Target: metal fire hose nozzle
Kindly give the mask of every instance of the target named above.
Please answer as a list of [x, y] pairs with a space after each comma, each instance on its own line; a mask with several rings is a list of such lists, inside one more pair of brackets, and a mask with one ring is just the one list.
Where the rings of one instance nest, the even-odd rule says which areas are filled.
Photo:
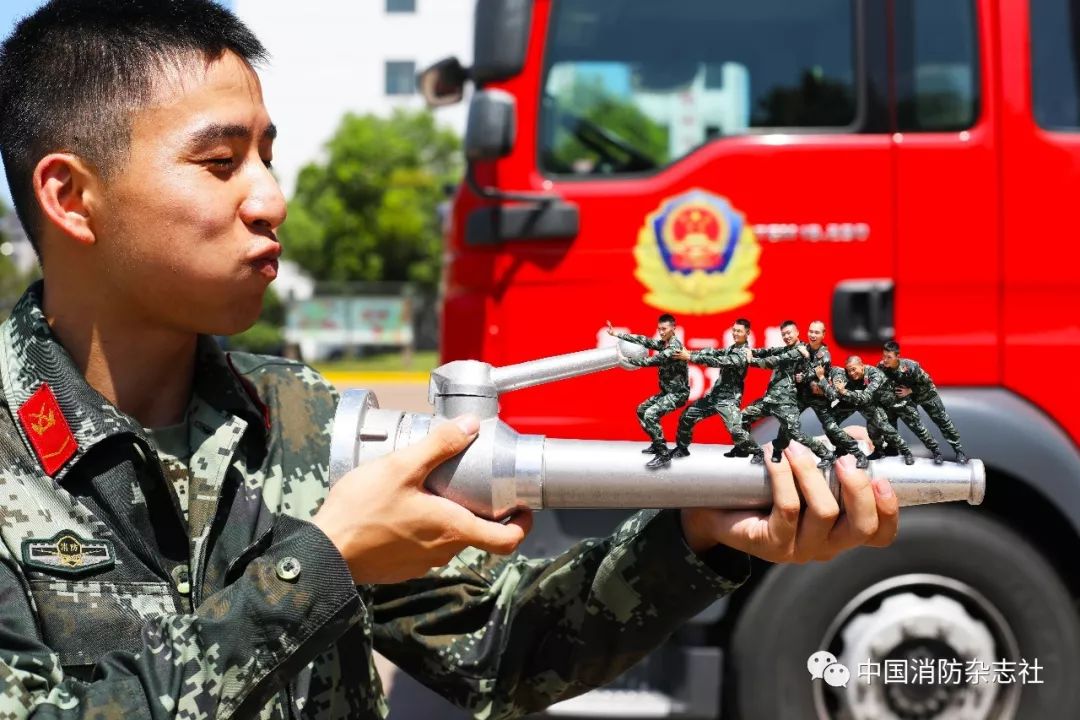
[[[501, 367], [475, 361], [455, 361], [436, 368], [431, 375], [429, 398], [435, 412], [429, 415], [380, 408], [374, 394], [366, 390], [345, 391], [337, 409], [331, 439], [330, 476], [332, 483], [360, 464], [422, 440], [435, 425], [469, 412], [482, 418], [478, 437], [463, 453], [437, 467], [427, 478], [426, 488], [488, 519], [501, 519], [521, 509], [678, 508], [769, 509], [772, 496], [766, 469], [743, 458], [723, 457], [729, 446], [695, 444], [691, 455], [655, 471], [645, 467], [640, 442], [557, 439], [520, 434], [498, 418], [498, 396], [505, 392], [613, 368], [637, 369], [626, 360], [645, 356], [644, 347], [621, 341], [616, 345]], [[985, 468], [981, 460], [937, 465], [921, 457], [910, 467], [897, 457], [870, 462], [869, 476], [888, 478], [902, 506], [954, 501], [981, 504], [985, 494]], [[828, 480], [835, 497], [841, 501], [840, 484], [833, 471]]]

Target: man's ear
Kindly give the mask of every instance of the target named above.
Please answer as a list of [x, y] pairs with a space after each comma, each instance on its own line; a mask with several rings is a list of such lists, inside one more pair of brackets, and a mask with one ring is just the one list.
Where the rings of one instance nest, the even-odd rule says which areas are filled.
[[70, 153], [52, 153], [42, 158], [34, 169], [33, 188], [45, 221], [59, 229], [64, 235], [84, 246], [92, 245], [96, 239], [90, 216], [99, 192], [100, 182], [96, 174], [84, 160]]

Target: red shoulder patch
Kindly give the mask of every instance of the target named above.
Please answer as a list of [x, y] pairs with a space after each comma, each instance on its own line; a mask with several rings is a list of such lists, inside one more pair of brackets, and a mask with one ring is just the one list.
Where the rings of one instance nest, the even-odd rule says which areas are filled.
[[47, 383], [43, 383], [33, 395], [18, 409], [18, 416], [23, 429], [35, 451], [43, 468], [48, 475], [53, 476], [77, 451], [77, 442], [63, 414], [58, 405], [54, 394]]

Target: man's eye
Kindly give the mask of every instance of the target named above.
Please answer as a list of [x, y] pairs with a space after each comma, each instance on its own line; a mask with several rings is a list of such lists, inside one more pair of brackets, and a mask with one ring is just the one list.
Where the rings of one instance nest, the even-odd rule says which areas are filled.
[[219, 158], [211, 158], [206, 162], [216, 169], [224, 169], [231, 168], [234, 163], [234, 159], [231, 157], [221, 157]]

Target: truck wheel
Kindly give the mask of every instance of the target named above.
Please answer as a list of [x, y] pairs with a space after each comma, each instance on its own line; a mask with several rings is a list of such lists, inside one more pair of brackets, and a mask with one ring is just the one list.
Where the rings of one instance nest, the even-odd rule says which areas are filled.
[[[899, 537], [888, 549], [861, 548], [842, 554], [829, 563], [774, 567], [757, 587], [735, 623], [727, 687], [734, 690], [739, 720], [789, 720], [839, 718], [846, 720], [904, 720], [1080, 717], [1080, 685], [1074, 678], [1080, 663], [1080, 622], [1067, 588], [1039, 552], [1012, 529], [978, 512], [942, 507], [903, 509]], [[885, 682], [888, 665], [907, 673], [908, 682]], [[847, 668], [851, 680], [842, 686], [843, 671], [820, 672], [833, 661]], [[810, 676], [811, 655], [821, 652], [815, 662], [819, 680]], [[995, 681], [986, 680], [976, 659], [989, 667]], [[867, 684], [865, 676], [872, 673], [876, 662], [880, 673]], [[973, 674], [985, 678], [980, 684], [966, 684]], [[995, 661], [1002, 674], [993, 673]], [[997, 681], [1012, 678], [1012, 685]]]

